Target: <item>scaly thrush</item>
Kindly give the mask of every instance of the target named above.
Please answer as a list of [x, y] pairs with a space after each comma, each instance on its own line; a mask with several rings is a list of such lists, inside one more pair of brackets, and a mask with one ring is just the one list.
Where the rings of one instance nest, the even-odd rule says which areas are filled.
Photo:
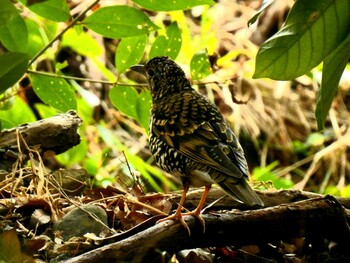
[[230, 195], [249, 206], [263, 206], [263, 203], [247, 183], [248, 175], [248, 169], [243, 150], [232, 130], [219, 111], [217, 107], [206, 98], [193, 89], [183, 70], [173, 61], [169, 58], [164, 56], [151, 59], [144, 65], [134, 65], [131, 69], [145, 75], [152, 95], [152, 104], [150, 122], [150, 130], [149, 145], [156, 162], [163, 170], [181, 178], [184, 189], [180, 202], [175, 214], [161, 220], [177, 219], [190, 231], [181, 211], [189, 186], [206, 186], [196, 210], [186, 214], [196, 216], [205, 228], [204, 221], [200, 215], [204, 202], [212, 184], [216, 183]]

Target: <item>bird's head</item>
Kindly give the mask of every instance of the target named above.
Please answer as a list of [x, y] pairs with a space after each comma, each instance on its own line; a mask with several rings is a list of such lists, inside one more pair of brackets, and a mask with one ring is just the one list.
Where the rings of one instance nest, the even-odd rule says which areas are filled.
[[131, 67], [130, 69], [143, 74], [146, 78], [152, 95], [153, 101], [159, 100], [171, 94], [177, 93], [183, 90], [187, 89], [191, 89], [190, 83], [186, 77], [184, 71], [172, 60], [169, 57], [163, 56], [159, 57], [155, 57], [150, 60], [144, 65], [136, 65]]

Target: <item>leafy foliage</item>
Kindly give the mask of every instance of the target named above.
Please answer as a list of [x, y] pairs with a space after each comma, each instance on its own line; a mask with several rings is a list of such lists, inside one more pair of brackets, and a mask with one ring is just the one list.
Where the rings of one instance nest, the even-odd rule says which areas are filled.
[[122, 39], [117, 48], [116, 54], [115, 57], [115, 62], [118, 73], [122, 73], [124, 72], [131, 66], [138, 63], [141, 59], [142, 58], [147, 41], [147, 35], [142, 35], [138, 36], [125, 38]]
[[349, 47], [350, 19], [349, 13], [350, 3], [348, 0], [312, 0], [310, 1], [296, 1], [291, 10], [283, 27], [272, 37], [261, 46], [257, 55], [255, 72], [253, 77], [258, 78], [267, 77], [278, 80], [290, 80], [305, 74], [316, 66], [324, 60], [323, 76], [324, 75], [320, 92], [317, 103], [316, 115], [319, 128], [322, 129], [332, 101], [337, 90], [341, 75], [350, 57]]
[[148, 126], [149, 112], [151, 105], [151, 96], [149, 91], [143, 90], [139, 93], [132, 87], [128, 86], [117, 86], [112, 88], [110, 92], [110, 99], [114, 106], [126, 115], [138, 121], [144, 129], [148, 132]]
[[75, 94], [71, 87], [64, 79], [60, 79], [53, 77], [41, 75], [31, 75], [31, 81], [32, 85], [35, 92], [42, 101], [63, 112], [73, 109], [76, 109], [77, 106], [76, 101]]
[[0, 93], [2, 93], [7, 89], [18, 81], [18, 79], [22, 77], [26, 70], [29, 59], [29, 56], [25, 54], [21, 53], [13, 52], [9, 52], [2, 55], [0, 55]]
[[5, 47], [10, 51], [16, 52], [20, 52], [25, 51], [28, 41], [28, 31], [24, 19], [20, 15], [19, 11], [8, 1], [4, 1], [1, 3], [0, 22], [0, 40]]
[[28, 105], [28, 104], [23, 101], [20, 97], [15, 97], [11, 102], [11, 107], [8, 109], [2, 109], [0, 112], [0, 119], [2, 123], [2, 128], [12, 128], [12, 127], [20, 125], [27, 122], [32, 122], [36, 120], [36, 118], [33, 112]]
[[258, 181], [268, 183], [272, 183], [275, 188], [278, 189], [288, 189], [293, 188], [294, 184], [290, 179], [282, 178], [278, 178], [278, 176], [272, 170], [278, 166], [278, 162], [275, 162], [270, 164], [265, 167], [258, 167], [254, 168], [253, 173], [254, 179]]
[[150, 52], [149, 57], [152, 58], [158, 56], [168, 56], [173, 59], [177, 59], [176, 58], [180, 51], [182, 42], [180, 29], [179, 28], [177, 22], [173, 22], [168, 28], [166, 31], [166, 36], [161, 35], [157, 37], [152, 46]]
[[[350, 187], [346, 186], [349, 170], [349, 114], [338, 123], [333, 115], [324, 132], [317, 132], [313, 117], [306, 109], [313, 111], [314, 89], [318, 74], [313, 68], [323, 61], [322, 83], [317, 96], [316, 116], [319, 128], [323, 127], [333, 99], [338, 90], [339, 79], [348, 64], [350, 53], [349, 0], [296, 0], [281, 31], [261, 46], [256, 58], [255, 78], [293, 79], [301, 75], [304, 82], [312, 82], [309, 86], [300, 80], [284, 83], [267, 80], [251, 80], [257, 48], [248, 38], [246, 22], [252, 16], [248, 24], [254, 23], [262, 12], [267, 10], [274, 0], [264, 0], [263, 5], [254, 17], [255, 1], [242, 2], [203, 0], [185, 0], [163, 1], [139, 0], [127, 1], [125, 5], [116, 5], [110, 0], [107, 7], [95, 0], [89, 7], [80, 0], [82, 9], [74, 8], [79, 1], [51, 0], [0, 0], [0, 129], [6, 129], [72, 109], [84, 120], [80, 128], [81, 144], [55, 157], [54, 168], [64, 166], [70, 168], [79, 166], [87, 170], [95, 186], [114, 186], [137, 192], [131, 196], [122, 196], [120, 206], [134, 219], [135, 210], [143, 216], [144, 210], [129, 200], [144, 193], [136, 190], [153, 191], [177, 190], [180, 183], [166, 175], [153, 165], [154, 161], [147, 149], [148, 126], [151, 97], [143, 75], [127, 70], [134, 64], [142, 63], [155, 56], [166, 55], [176, 60], [192, 81], [193, 86], [215, 103], [234, 128], [245, 150], [252, 178], [264, 183], [263, 190], [271, 183], [276, 189], [303, 188], [312, 176], [307, 189], [350, 197]], [[21, 262], [25, 259], [15, 231], [6, 231], [0, 235], [0, 261]], [[350, 109], [342, 100], [332, 112], [338, 114], [338, 108]], [[224, 10], [221, 1], [236, 8]], [[123, 210], [115, 209], [124, 221]], [[246, 20], [239, 17], [244, 12]], [[156, 204], [166, 207], [164, 202]], [[35, 161], [31, 168], [36, 170]], [[113, 189], [113, 195], [120, 190]]]
[[83, 22], [88, 28], [106, 37], [113, 38], [121, 38], [142, 35], [158, 29], [158, 27], [142, 12], [134, 8], [127, 6], [113, 6], [101, 8], [86, 18]]
[[[220, 84], [251, 74], [255, 49], [246, 44], [231, 44], [223, 51], [219, 44], [221, 31], [215, 1], [209, 0], [176, 0], [170, 5], [165, 1], [134, 0], [135, 5], [113, 5], [101, 7], [95, 3], [71, 17], [69, 1], [60, 0], [34, 1], [23, 0], [15, 1], [1, 0], [0, 5], [0, 42], [4, 51], [0, 51], [0, 120], [3, 128], [9, 128], [27, 122], [35, 120], [36, 116], [46, 117], [75, 108], [84, 121], [81, 128], [82, 144], [56, 158], [62, 165], [71, 166], [78, 163], [89, 171], [100, 185], [115, 182], [120, 175], [107, 165], [123, 153], [131, 168], [140, 172], [150, 190], [176, 189], [174, 185], [150, 164], [152, 159], [140, 158], [141, 153], [133, 148], [132, 142], [145, 148], [151, 99], [148, 89], [139, 86], [145, 85], [143, 78], [127, 71], [131, 65], [142, 63], [153, 56], [166, 55], [176, 60], [185, 70], [193, 81], [214, 80], [223, 91], [208, 89], [208, 97], [218, 103], [219, 107], [224, 110], [227, 103], [232, 107], [231, 95], [227, 96], [228, 89]], [[268, 77], [274, 79], [292, 79], [309, 71], [323, 61], [322, 85], [318, 94], [316, 113], [319, 128], [324, 123], [333, 98], [337, 91], [339, 79], [349, 59], [349, 17], [346, 13], [350, 3], [346, 0], [296, 1], [281, 31], [261, 46], [257, 55], [255, 77]], [[292, 186], [292, 182], [278, 175], [279, 164], [269, 160], [274, 165], [253, 169], [253, 177], [263, 181], [272, 181], [278, 187], [287, 188]], [[326, 142], [310, 146], [308, 141], [295, 140], [290, 145], [299, 145], [294, 152], [310, 157], [317, 147], [326, 147]], [[31, 105], [31, 99], [14, 95], [23, 95], [27, 88], [27, 81], [41, 101]], [[265, 0], [262, 7], [249, 23], [253, 23], [258, 17], [273, 1]], [[80, 79], [80, 75], [90, 76], [94, 79]], [[219, 60], [215, 60], [214, 52], [220, 53]], [[229, 25], [226, 32], [237, 30]], [[126, 136], [121, 130], [126, 130], [131, 136]], [[132, 173], [123, 168], [123, 174]], [[242, 121], [234, 116], [238, 124]], [[256, 127], [245, 129], [256, 131]], [[142, 83], [135, 86], [135, 80]], [[136, 142], [131, 138], [141, 138]], [[124, 163], [115, 166], [125, 167]]]
[[[32, 111], [21, 98], [7, 100], [6, 92], [17, 89], [19, 80], [28, 72], [29, 79], [35, 93], [43, 103], [34, 104], [34, 109], [43, 117], [48, 117], [57, 113], [77, 109], [84, 120], [82, 131], [83, 136], [88, 124], [93, 123], [93, 107], [100, 104], [99, 99], [92, 93], [81, 87], [79, 83], [73, 80], [69, 81], [62, 78], [62, 73], [70, 66], [67, 61], [59, 62], [55, 61], [56, 52], [60, 52], [67, 49], [72, 50], [82, 56], [91, 60], [93, 66], [108, 80], [110, 85], [115, 84], [120, 77], [122, 85], [116, 85], [110, 90], [109, 97], [112, 104], [127, 118], [135, 120], [143, 129], [138, 131], [148, 134], [148, 122], [151, 103], [151, 96], [147, 89], [137, 90], [132, 85], [126, 86], [123, 75], [129, 67], [140, 62], [146, 52], [149, 58], [160, 55], [167, 55], [175, 59], [178, 55], [182, 47], [182, 33], [178, 23], [174, 21], [164, 28], [160, 27], [138, 8], [125, 5], [114, 5], [96, 8], [90, 15], [83, 17], [94, 5], [89, 6], [60, 32], [57, 22], [64, 22], [71, 19], [69, 7], [66, 0], [33, 1], [21, 0], [16, 5], [9, 0], [0, 1], [0, 42], [9, 51], [0, 55], [0, 92], [7, 105], [13, 104], [10, 109], [5, 110], [5, 103], [0, 113], [2, 128], [9, 128], [35, 119]], [[83, 143], [58, 157], [59, 161], [67, 166], [80, 162], [91, 174], [95, 175], [101, 172], [104, 155], [110, 152], [109, 147], [85, 160], [89, 149], [83, 137]], [[101, 123], [98, 133], [112, 149], [112, 143], [105, 138], [112, 138], [113, 142], [121, 145], [118, 149], [125, 152], [130, 163], [144, 176], [146, 181], [157, 191], [161, 190], [151, 176], [158, 176], [164, 180], [162, 175], [140, 158], [135, 156], [113, 136], [106, 136], [105, 124]], [[99, 58], [104, 51], [98, 41], [85, 31], [83, 27], [89, 29], [106, 38], [120, 39], [115, 53], [114, 65], [119, 77], [110, 69], [100, 62]], [[157, 9], [185, 10], [194, 6], [214, 3], [210, 0], [198, 0], [190, 2], [179, 0], [170, 5], [163, 6], [161, 2], [157, 2]], [[42, 59], [50, 60], [53, 66], [52, 73], [44, 73], [38, 74], [34, 69]], [[200, 65], [193, 66], [197, 75], [208, 75], [207, 66], [203, 72], [203, 60]], [[151, 10], [155, 8], [154, 4], [147, 1], [137, 1], [138, 4]], [[24, 19], [22, 13], [25, 8], [33, 13]], [[201, 60], [207, 59], [207, 55], [202, 56]], [[57, 48], [50, 47], [55, 42]], [[146, 50], [147, 45], [152, 47]]]
[[192, 1], [184, 0], [173, 0], [171, 4], [168, 3], [170, 2], [164, 1], [159, 1], [139, 0], [134, 0], [134, 2], [147, 9], [154, 11], [167, 11], [184, 10], [189, 9], [196, 6], [203, 5], [210, 5], [215, 3], [211, 0], [190, 0]]
[[201, 50], [196, 53], [191, 60], [190, 66], [191, 68], [191, 76], [193, 80], [195, 80], [202, 79], [211, 74], [211, 67], [208, 59], [208, 55], [206, 51], [207, 50]]
[[30, 10], [38, 15], [53, 21], [60, 22], [64, 22], [68, 20], [69, 20], [70, 16], [69, 9], [66, 1], [64, 0], [52, 0], [40, 1], [37, 3], [30, 3], [33, 1], [25, 0], [19, 0], [22, 4], [26, 5]]

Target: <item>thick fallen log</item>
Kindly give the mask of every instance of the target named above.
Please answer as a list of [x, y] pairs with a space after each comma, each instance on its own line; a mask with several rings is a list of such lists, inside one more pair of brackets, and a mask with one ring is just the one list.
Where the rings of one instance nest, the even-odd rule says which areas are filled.
[[350, 232], [348, 222], [349, 218], [344, 209], [334, 197], [328, 196], [322, 198], [318, 198], [251, 211], [227, 213], [223, 214], [209, 214], [203, 215], [206, 230], [203, 234], [203, 227], [196, 218], [189, 216], [185, 218], [191, 230], [191, 237], [187, 231], [178, 221], [168, 221], [155, 225], [122, 240], [96, 249], [65, 261], [63, 263], [96, 262], [146, 262], [158, 253], [155, 249], [172, 253], [185, 249], [203, 247], [221, 247], [230, 245], [239, 246], [254, 244], [256, 245], [294, 238], [303, 237], [311, 244], [325, 238], [339, 243], [350, 244]]

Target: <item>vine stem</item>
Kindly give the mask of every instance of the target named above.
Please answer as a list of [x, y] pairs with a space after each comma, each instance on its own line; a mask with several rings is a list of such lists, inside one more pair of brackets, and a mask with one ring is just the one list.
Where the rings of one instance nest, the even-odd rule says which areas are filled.
[[101, 0], [96, 0], [90, 5], [81, 13], [75, 18], [72, 21], [66, 28], [57, 35], [43, 48], [31, 59], [28, 65], [28, 68], [54, 43], [57, 40], [69, 29], [75, 25], [88, 11], [100, 1]]
[[87, 81], [85, 82], [98, 83], [105, 84], [115, 86], [113, 85], [124, 86], [130, 86], [141, 87], [145, 87], [148, 85], [146, 84], [130, 84], [113, 82], [101, 80], [97, 80], [93, 79], [76, 77], [70, 76], [60, 75], [52, 73], [42, 71], [38, 71], [30, 70], [28, 68], [27, 73], [28, 73], [41, 75], [53, 77], [66, 79], [68, 80]]

